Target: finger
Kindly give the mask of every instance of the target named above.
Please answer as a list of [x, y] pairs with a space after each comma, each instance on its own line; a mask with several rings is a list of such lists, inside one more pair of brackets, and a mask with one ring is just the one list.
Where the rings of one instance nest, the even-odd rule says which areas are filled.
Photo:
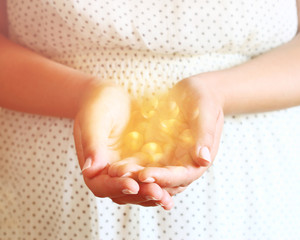
[[164, 196], [164, 192], [163, 190], [158, 184], [154, 183], [140, 183], [140, 189], [139, 193], [140, 195], [145, 197], [148, 200], [152, 200], [160, 202], [164, 197], [164, 201], [166, 202], [171, 199], [166, 199]]
[[84, 179], [87, 186], [88, 186], [95, 196], [100, 197], [108, 197], [112, 198], [121, 197], [128, 195], [133, 195], [138, 193], [139, 191], [139, 184], [134, 180], [130, 178], [124, 178], [110, 177], [109, 175], [100, 173], [100, 174], [95, 177], [91, 179], [86, 177]]
[[[107, 163], [106, 159], [108, 159], [108, 155], [107, 150], [104, 146], [99, 146], [99, 148], [92, 151], [92, 147], [85, 142], [85, 144], [82, 143], [83, 138], [82, 136], [80, 124], [78, 119], [75, 119], [74, 124], [74, 138], [77, 155], [79, 162], [80, 167], [82, 170], [84, 176], [91, 178], [101, 171], [102, 169], [106, 167]], [[93, 158], [91, 157], [86, 158], [87, 154], [89, 156], [93, 156]], [[100, 160], [103, 159], [103, 161]]]
[[171, 188], [163, 188], [171, 195], [169, 196], [173, 196], [184, 191], [187, 187], [173, 187]]
[[161, 206], [165, 209], [168, 210], [172, 208], [174, 204], [172, 198], [169, 193], [165, 190], [160, 188], [157, 184], [141, 184], [140, 187], [140, 192], [136, 195], [121, 197], [112, 199], [115, 203], [120, 204], [137, 204], [143, 206], [157, 206], [157, 205]]
[[211, 103], [207, 101], [198, 101], [197, 108], [195, 108], [196, 113], [194, 114], [194, 118], [189, 119], [192, 131], [194, 135], [196, 144], [193, 150], [192, 148], [191, 154], [195, 162], [201, 166], [209, 166], [211, 163], [213, 158], [212, 157], [211, 152], [213, 145], [216, 140], [216, 130], [217, 120], [221, 113], [221, 109], [217, 110], [215, 106]]
[[113, 177], [132, 177], [133, 173], [140, 171], [142, 168], [143, 170], [144, 161], [136, 157], [128, 157], [123, 160], [115, 162], [116, 163], [111, 164], [108, 170], [108, 174]]
[[173, 200], [169, 193], [164, 189], [163, 190], [163, 197], [160, 202], [159, 205], [160, 205], [166, 210], [171, 210], [173, 208], [174, 204]]
[[155, 168], [157, 167], [148, 167], [140, 171], [138, 178], [140, 182], [154, 182], [158, 184], [161, 188], [169, 187], [167, 188], [180, 186], [184, 187], [188, 185], [195, 180], [204, 173], [207, 168], [205, 167], [201, 167], [194, 165], [187, 166], [170, 166]]
[[221, 113], [220, 113], [217, 119], [215, 134], [213, 145], [212, 144], [211, 151], [212, 159], [214, 159], [217, 154], [217, 150], [218, 152], [221, 137], [224, 124], [224, 115]]
[[171, 96], [177, 101], [185, 117], [191, 128], [191, 130], [195, 140], [195, 147], [191, 150], [191, 154], [195, 162], [196, 163], [201, 166], [208, 166], [211, 161], [211, 156], [210, 152], [214, 140], [216, 119], [217, 115], [215, 112], [215, 106], [213, 102], [206, 99], [211, 99], [211, 97], [204, 88], [199, 96], [199, 91], [195, 91], [200, 87], [196, 86], [193, 86], [197, 83], [191, 79], [184, 79], [175, 85], [171, 92]]
[[111, 200], [117, 204], [121, 205], [132, 204], [139, 205], [145, 207], [155, 207], [160, 206], [164, 207], [163, 206], [155, 201], [151, 201], [139, 202], [135, 202], [129, 203], [126, 201], [120, 201], [120, 199], [116, 198], [117, 199], [113, 199]]
[[155, 207], [160, 204], [158, 204], [154, 201], [149, 201], [139, 202], [138, 200], [138, 202], [127, 200], [131, 198], [123, 199], [115, 198], [111, 200], [113, 201], [113, 202], [120, 205], [132, 204], [139, 205], [145, 207]]
[[80, 167], [82, 170], [85, 161], [84, 156], [84, 154], [81, 139], [81, 133], [77, 119], [75, 119], [74, 124], [73, 130], [75, 146], [76, 150], [76, 152], [78, 159]]
[[[106, 167], [109, 162], [115, 161], [119, 157], [116, 155], [112, 156], [113, 151], [110, 151], [109, 146], [109, 133], [108, 129], [112, 129], [111, 123], [112, 119], [111, 119], [106, 115], [102, 113], [102, 117], [99, 116], [94, 119], [87, 120], [82, 123], [79, 123], [79, 128], [81, 132], [81, 138], [85, 161], [82, 167], [82, 171], [84, 176], [91, 178], [98, 174], [104, 167]], [[97, 119], [97, 121], [94, 120]]]
[[76, 117], [81, 135], [81, 142], [85, 161], [82, 169], [84, 176], [92, 178], [100, 172], [106, 165], [119, 159], [119, 154], [116, 148], [118, 145], [120, 137], [129, 120], [130, 106], [130, 99], [125, 91], [121, 90], [121, 88], [108, 84], [104, 84], [102, 85], [92, 86], [83, 99], [80, 110]]
[[[148, 201], [155, 201], [160, 202], [162, 198], [163, 198], [165, 193], [164, 192], [156, 183], [140, 183], [139, 188], [140, 188], [139, 192], [135, 195], [117, 197], [119, 198], [114, 200], [118, 202], [119, 203], [126, 203], [135, 204]], [[164, 199], [164, 202], [167, 202], [168, 199]]]

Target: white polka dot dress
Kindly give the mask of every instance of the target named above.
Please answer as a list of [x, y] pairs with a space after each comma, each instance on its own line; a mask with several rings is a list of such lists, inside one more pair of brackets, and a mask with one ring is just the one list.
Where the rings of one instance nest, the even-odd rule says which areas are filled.
[[[118, 206], [109, 199], [95, 198], [84, 184], [77, 161], [72, 133], [73, 120], [21, 113], [5, 109], [0, 110], [0, 239], [40, 239], [145, 240], [153, 239], [170, 240], [235, 239], [280, 239], [297, 240], [300, 235], [300, 109], [299, 107], [268, 113], [232, 116], [226, 117], [219, 153], [213, 165], [201, 178], [190, 185], [187, 190], [175, 197], [175, 208], [169, 212], [159, 208], [146, 208], [132, 205]], [[75, 0], [7, 0], [10, 39], [60, 63], [120, 84], [134, 96], [145, 96], [165, 91], [181, 79], [204, 72], [219, 70], [237, 65], [291, 40], [297, 32], [297, 12], [295, 0], [201, 0], [197, 1], [181, 0], [133, 0], [129, 1]]]

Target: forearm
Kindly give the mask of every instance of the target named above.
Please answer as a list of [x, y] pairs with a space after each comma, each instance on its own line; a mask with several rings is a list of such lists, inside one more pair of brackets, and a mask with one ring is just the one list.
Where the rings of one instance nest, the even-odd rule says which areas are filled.
[[83, 73], [50, 60], [12, 42], [7, 39], [0, 34], [0, 106], [11, 109], [26, 112], [54, 116], [71, 118], [75, 116], [82, 95], [92, 79], [92, 76]]
[[298, 34], [293, 40], [286, 44], [236, 67], [217, 72], [208, 73], [204, 74], [204, 79], [215, 90], [217, 94], [220, 93], [222, 103], [224, 104], [224, 114], [247, 113], [269, 111], [300, 105], [300, 38]]

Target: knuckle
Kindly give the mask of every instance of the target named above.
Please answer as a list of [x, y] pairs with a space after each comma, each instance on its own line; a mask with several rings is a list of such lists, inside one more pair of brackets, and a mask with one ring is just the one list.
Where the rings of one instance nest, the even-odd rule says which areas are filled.
[[182, 192], [188, 187], [186, 186], [181, 186], [177, 187], [175, 190], [174, 188], [174, 193], [177, 194]]
[[106, 192], [102, 189], [97, 188], [99, 189], [92, 189], [89, 187], [94, 196], [99, 198], [103, 198], [107, 197], [107, 194], [104, 193]]
[[170, 179], [169, 178], [165, 180], [164, 183], [165, 186], [169, 186], [173, 184], [172, 183]]
[[106, 196], [101, 192], [96, 191], [98, 192], [96, 192], [92, 191], [93, 195], [96, 197], [101, 198], [105, 198]]

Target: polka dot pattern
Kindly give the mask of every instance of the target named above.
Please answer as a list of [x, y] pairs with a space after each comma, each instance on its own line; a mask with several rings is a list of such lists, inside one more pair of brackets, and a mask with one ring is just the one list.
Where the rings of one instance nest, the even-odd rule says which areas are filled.
[[183, 0], [150, 1], [142, 0], [128, 1], [87, 1], [83, 2], [72, 0], [58, 1], [52, 0], [9, 0], [8, 5], [10, 12], [11, 34], [26, 45], [51, 56], [59, 54], [63, 55], [69, 52], [84, 51], [90, 52], [97, 47], [113, 49], [135, 49], [141, 51], [149, 51], [161, 54], [171, 54], [176, 53], [192, 55], [201, 55], [213, 52], [218, 53], [235, 53], [254, 56], [272, 47], [277, 46], [294, 35], [297, 25], [297, 15], [294, 0], [283, 1], [279, 0], [269, 2], [256, 0], [250, 2], [231, 0], [221, 1], [217, 0], [209, 1], [204, 0], [191, 2]]
[[[85, 185], [77, 162], [72, 133], [72, 120], [33, 115], [1, 109], [0, 117], [0, 239], [102, 239], [106, 240], [135, 239], [284, 239], [295, 240], [299, 238], [300, 206], [299, 173], [300, 107], [268, 113], [226, 117], [219, 153], [214, 164], [201, 178], [190, 185], [187, 190], [175, 197], [175, 208], [168, 213], [160, 208], [146, 208], [130, 205], [118, 206], [109, 199], [95, 198]], [[293, 38], [297, 29], [296, 1], [292, 0], [255, 0], [251, 1], [231, 0], [196, 1], [178, 0], [150, 1], [142, 0], [125, 1], [75, 0], [7, 0], [10, 36], [12, 40], [56, 61], [80, 70], [120, 84], [134, 96], [152, 95], [166, 90], [183, 78], [203, 72], [219, 70], [240, 64]]]

